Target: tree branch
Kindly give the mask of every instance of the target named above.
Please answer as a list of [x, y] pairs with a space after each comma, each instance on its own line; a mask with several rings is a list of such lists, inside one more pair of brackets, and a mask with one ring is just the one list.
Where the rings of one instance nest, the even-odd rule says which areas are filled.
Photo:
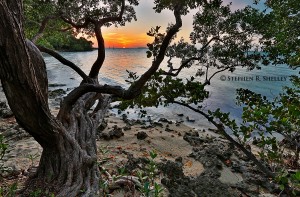
[[89, 24], [95, 21], [93, 21], [93, 20], [87, 17], [87, 19], [86, 17], [84, 23], [80, 24], [78, 24], [72, 21], [72, 19], [64, 16], [62, 15], [61, 14], [61, 19], [65, 22], [69, 24], [73, 27], [77, 29], [84, 28], [88, 27]]
[[[208, 80], [208, 78], [206, 75], [206, 79], [203, 85], [206, 86], [206, 85], [210, 85], [210, 82], [213, 77], [217, 74], [224, 71], [229, 69], [231, 67], [227, 67], [227, 68], [222, 69], [218, 71], [217, 71], [210, 76]], [[208, 74], [208, 69], [207, 72]]]
[[[173, 77], [178, 76], [178, 75], [181, 71], [182, 69], [186, 67], [186, 65], [190, 63], [192, 61], [196, 61], [196, 60], [200, 61], [203, 56], [204, 50], [208, 47], [211, 42], [215, 40], [219, 40], [219, 37], [216, 36], [216, 37], [211, 38], [206, 44], [202, 46], [200, 50], [199, 50], [201, 54], [199, 57], [193, 57], [188, 59], [183, 63], [182, 63], [178, 69], [173, 69], [173, 66], [168, 72], [164, 71], [163, 71], [162, 75], [175, 76]], [[178, 71], [176, 73], [172, 73], [172, 71], [176, 71], [174, 70]]]
[[97, 78], [100, 70], [104, 62], [105, 58], [105, 44], [101, 29], [102, 26], [106, 23], [116, 21], [122, 21], [122, 17], [124, 13], [125, 5], [125, 0], [122, 0], [122, 4], [120, 14], [119, 12], [119, 16], [113, 17], [104, 18], [96, 22], [94, 22], [95, 28], [94, 26], [94, 30], [98, 44], [98, 55], [96, 60], [93, 65], [89, 74], [89, 77], [93, 78]]
[[[201, 57], [197, 58], [198, 57], [193, 57], [189, 59], [187, 59], [183, 64], [182, 63], [178, 69], [170, 69], [170, 71], [166, 72], [167, 71], [163, 71], [161, 75], [175, 76], [179, 76], [178, 75], [185, 66], [186, 68], [186, 65], [192, 61], [199, 60], [201, 59]], [[171, 71], [176, 71], [176, 73], [174, 73]]]
[[[68, 94], [65, 98], [58, 116], [62, 116], [72, 109], [72, 107], [79, 98], [85, 94], [89, 92], [94, 92], [107, 94], [111, 94], [120, 98], [127, 99], [132, 99], [139, 95], [143, 86], [152, 75], [156, 72], [164, 58], [166, 50], [168, 46], [174, 35], [178, 32], [180, 27], [182, 26], [182, 22], [180, 12], [181, 7], [178, 5], [174, 11], [174, 13], [176, 20], [176, 24], [171, 27], [168, 32], [164, 39], [158, 55], [156, 59], [152, 62], [152, 66], [142, 76], [126, 90], [119, 86], [100, 85], [89, 83], [91, 84], [83, 84]], [[99, 64], [103, 61], [105, 56], [104, 44], [103, 42], [103, 46], [99, 46], [98, 53], [100, 55], [93, 66], [91, 71], [88, 77], [95, 78], [98, 76], [98, 72], [102, 64]], [[101, 24], [96, 23], [96, 27], [94, 27], [99, 29], [96, 33], [97, 39], [104, 41], [101, 32]], [[100, 63], [96, 63], [98, 60]]]
[[83, 80], [88, 81], [90, 81], [89, 77], [76, 65], [72, 62], [66, 59], [59, 54], [53, 50], [47, 48], [39, 45], [37, 45], [38, 49], [42, 52], [44, 52], [52, 56], [62, 63], [63, 64], [71, 68], [80, 75], [83, 79]]
[[272, 172], [265, 166], [259, 161], [257, 159], [253, 154], [253, 153], [249, 151], [242, 145], [236, 141], [228, 134], [226, 132], [223, 124], [218, 124], [215, 120], [214, 122], [213, 117], [211, 117], [207, 114], [187, 104], [176, 101], [174, 101], [172, 102], [188, 108], [202, 115], [218, 129], [226, 139], [232, 143], [238, 148], [250, 159], [258, 166], [261, 171], [265, 173], [268, 177], [273, 178], [275, 178], [275, 174]]
[[47, 26], [47, 24], [50, 19], [54, 19], [58, 17], [56, 16], [46, 16], [43, 20], [41, 24], [40, 25], [39, 31], [37, 33], [32, 39], [31, 41], [34, 43], [36, 43], [37, 40], [41, 37], [42, 37], [43, 33]]
[[156, 58], [152, 63], [152, 66], [135, 82], [129, 87], [128, 91], [134, 95], [135, 96], [139, 95], [142, 88], [145, 84], [158, 69], [165, 56], [166, 51], [171, 41], [174, 36], [178, 32], [182, 25], [182, 21], [180, 12], [182, 7], [177, 5], [174, 9], [174, 14], [176, 21], [176, 23], [170, 28], [165, 37], [162, 43], [158, 54]]
[[122, 21], [122, 17], [124, 13], [125, 9], [125, 0], [120, 0], [122, 1], [121, 10], [119, 14], [119, 16], [110, 17], [104, 18], [99, 21], [101, 24], [101, 26], [105, 24], [106, 23], [118, 21]]
[[89, 77], [92, 78], [97, 78], [100, 70], [104, 62], [105, 58], [105, 44], [103, 36], [101, 30], [101, 25], [99, 22], [95, 24], [94, 30], [98, 44], [98, 53], [97, 58], [93, 65], [89, 74]]

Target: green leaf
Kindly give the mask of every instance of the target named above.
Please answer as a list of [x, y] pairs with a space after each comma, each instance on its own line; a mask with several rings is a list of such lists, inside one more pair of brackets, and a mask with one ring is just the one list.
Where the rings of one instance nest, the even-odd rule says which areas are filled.
[[152, 56], [152, 52], [150, 51], [145, 52], [147, 53], [147, 58], [153, 57]]

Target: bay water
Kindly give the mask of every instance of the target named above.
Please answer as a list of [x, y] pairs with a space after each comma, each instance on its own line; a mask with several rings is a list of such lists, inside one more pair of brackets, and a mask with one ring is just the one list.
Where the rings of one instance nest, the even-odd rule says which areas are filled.
[[[286, 65], [268, 66], [262, 66], [262, 70], [255, 70], [249, 71], [245, 68], [239, 68], [233, 73], [226, 71], [216, 74], [211, 81], [211, 85], [206, 87], [209, 92], [209, 97], [203, 104], [204, 111], [211, 110], [215, 110], [219, 108], [224, 112], [230, 112], [232, 118], [240, 121], [242, 112], [241, 107], [236, 105], [236, 89], [241, 88], [249, 89], [265, 96], [271, 99], [278, 95], [282, 90], [282, 86], [290, 86], [289, 75], [299, 75], [299, 70], [292, 70]], [[129, 86], [125, 81], [128, 76], [127, 70], [134, 72], [140, 75], [148, 69], [151, 65], [152, 59], [146, 57], [146, 53], [147, 49], [107, 49], [105, 62], [100, 71], [99, 78], [99, 82], [102, 84], [119, 85], [125, 88]], [[195, 128], [202, 128], [213, 127], [206, 119], [199, 114], [179, 105], [173, 104], [166, 107], [161, 106], [157, 107], [149, 107], [145, 109], [153, 121], [163, 117], [173, 121], [186, 120], [187, 116], [196, 122], [184, 122], [188, 125]], [[81, 82], [81, 78], [78, 74], [68, 67], [63, 65], [54, 58], [50, 56], [45, 55], [45, 60], [47, 67], [47, 71], [50, 84], [65, 84], [65, 89], [71, 89], [78, 86]], [[86, 52], [60, 52], [61, 55], [77, 64], [82, 70], [88, 73], [97, 56], [97, 50]], [[184, 69], [178, 77], [187, 78], [201, 68], [201, 65], [195, 65], [189, 69]], [[124, 112], [131, 118], [137, 119], [139, 114], [137, 109], [130, 109]], [[161, 67], [167, 71], [167, 59], [166, 57]], [[174, 67], [181, 65], [179, 59], [173, 62]], [[210, 70], [209, 76], [213, 74], [216, 70]], [[196, 79], [204, 82], [204, 77]], [[117, 114], [117, 109], [111, 111]], [[183, 114], [183, 117], [179, 117], [178, 114]]]

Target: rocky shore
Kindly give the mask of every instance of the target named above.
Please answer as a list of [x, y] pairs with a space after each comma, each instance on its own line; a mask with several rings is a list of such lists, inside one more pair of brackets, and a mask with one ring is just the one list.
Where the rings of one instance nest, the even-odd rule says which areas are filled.
[[[176, 122], [162, 118], [158, 121], [146, 120], [130, 120], [125, 113], [118, 117], [110, 112], [106, 115], [105, 122], [98, 128], [97, 135], [97, 144], [99, 148], [99, 162], [102, 162], [108, 173], [112, 174], [116, 173], [116, 169], [125, 168], [128, 174], [134, 174], [138, 169], [143, 169], [148, 162], [149, 152], [154, 150], [157, 154], [155, 160], [158, 165], [160, 177], [158, 181], [165, 187], [163, 196], [182, 197], [205, 196], [210, 197], [223, 196], [221, 197], [232, 196], [251, 196], [255, 197], [260, 196], [276, 196], [279, 191], [275, 184], [270, 183], [256, 167], [253, 163], [246, 158], [241, 151], [237, 150], [234, 146], [211, 130], [205, 129], [197, 129], [186, 126], [181, 120]], [[5, 178], [0, 184], [0, 186], [8, 185], [14, 182], [19, 182], [19, 189], [25, 181], [36, 169], [42, 150], [38, 143], [21, 128], [16, 122], [11, 112], [5, 102], [5, 98], [1, 92], [0, 113], [0, 133], [4, 136], [9, 147], [4, 158], [4, 166], [9, 170], [1, 175]], [[59, 102], [66, 90], [60, 89], [51, 94], [50, 102], [53, 112], [56, 113]], [[125, 196], [124, 191], [121, 189], [110, 192], [112, 196]], [[188, 121], [187, 117], [183, 117]]]

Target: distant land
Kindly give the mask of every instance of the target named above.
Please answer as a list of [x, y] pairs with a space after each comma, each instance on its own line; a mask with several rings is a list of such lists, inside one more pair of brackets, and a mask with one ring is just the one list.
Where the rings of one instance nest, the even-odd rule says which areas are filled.
[[[123, 47], [125, 48], [119, 47], [106, 47], [106, 49], [147, 49], [147, 47]], [[92, 48], [95, 50], [99, 49], [96, 47], [97, 48]]]

